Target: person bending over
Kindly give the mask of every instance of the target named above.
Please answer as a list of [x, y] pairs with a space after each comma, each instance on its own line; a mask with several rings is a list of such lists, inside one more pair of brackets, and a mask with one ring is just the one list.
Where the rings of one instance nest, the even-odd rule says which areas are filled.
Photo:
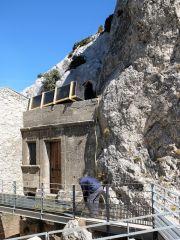
[[103, 189], [102, 185], [96, 178], [86, 175], [79, 179], [79, 183], [81, 187], [83, 194], [84, 201], [86, 205], [88, 208], [91, 217], [97, 217], [99, 212], [99, 200], [100, 196], [103, 191]]

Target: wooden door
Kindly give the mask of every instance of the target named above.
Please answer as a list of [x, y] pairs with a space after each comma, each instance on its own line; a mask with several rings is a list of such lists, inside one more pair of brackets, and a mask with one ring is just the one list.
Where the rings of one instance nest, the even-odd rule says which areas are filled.
[[50, 180], [51, 186], [50, 184], [51, 192], [57, 194], [59, 189], [60, 189], [61, 179], [61, 142], [59, 141], [57, 142], [51, 142], [50, 145]]

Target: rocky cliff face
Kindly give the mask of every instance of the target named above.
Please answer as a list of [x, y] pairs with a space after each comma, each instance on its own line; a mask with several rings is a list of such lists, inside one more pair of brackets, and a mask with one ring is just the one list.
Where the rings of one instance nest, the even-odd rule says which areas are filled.
[[98, 84], [98, 91], [102, 96], [99, 111], [101, 131], [103, 136], [102, 149], [100, 154], [99, 161], [105, 169], [110, 175], [114, 183], [120, 180], [124, 182], [127, 178], [133, 181], [144, 182], [146, 180], [159, 179], [164, 182], [165, 181], [173, 182], [180, 177], [180, 71], [180, 2], [177, 0], [127, 0], [118, 0], [111, 28], [109, 49], [104, 61]]
[[[56, 64], [53, 68], [48, 71], [55, 69], [59, 71], [60, 76], [60, 80], [56, 84], [59, 88], [59, 86], [67, 84], [72, 81], [77, 81], [81, 84], [89, 80], [93, 85], [94, 91], [96, 88], [97, 80], [99, 76], [101, 69], [103, 60], [107, 52], [109, 44], [109, 32], [104, 32], [103, 34], [97, 33], [89, 38], [89, 42], [88, 43], [78, 47], [63, 59], [60, 63]], [[29, 97], [40, 94], [42, 89], [42, 85], [43, 77], [37, 79], [35, 83], [31, 86], [24, 89], [23, 94]], [[84, 62], [77, 61], [78, 57], [82, 58]], [[74, 58], [76, 62], [74, 65]]]
[[[159, 179], [163, 182], [167, 181], [172, 182], [180, 177], [180, 74], [180, 0], [118, 0], [112, 22], [110, 33], [97, 34], [92, 37], [92, 41], [85, 46], [77, 48], [73, 53], [71, 57], [67, 57], [61, 62], [54, 67], [60, 71], [61, 79], [57, 84], [59, 86], [73, 80], [83, 83], [84, 81], [91, 80], [101, 98], [99, 106], [99, 124], [100, 128], [99, 141], [98, 163], [109, 175], [113, 183], [126, 180], [138, 182], [145, 182], [146, 180]], [[27, 95], [32, 95], [36, 94], [40, 91], [42, 84], [42, 79], [38, 79], [37, 83], [23, 92]], [[86, 62], [74, 69], [69, 68], [74, 56], [83, 56]]]

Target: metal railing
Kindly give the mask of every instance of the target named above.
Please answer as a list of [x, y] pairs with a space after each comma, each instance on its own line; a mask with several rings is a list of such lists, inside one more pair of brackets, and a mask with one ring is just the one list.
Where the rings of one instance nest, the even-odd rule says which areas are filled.
[[177, 228], [170, 229], [166, 229], [159, 232], [166, 239], [171, 240], [176, 239], [180, 239], [180, 194], [177, 192], [175, 192], [164, 187], [154, 184], [152, 186], [152, 206], [154, 213], [158, 213], [169, 212], [169, 215], [165, 216], [157, 216], [153, 218], [153, 227], [155, 228], [160, 227], [164, 227], [168, 226], [172, 224], [177, 226]]
[[[109, 226], [112, 224], [118, 224], [122, 222], [127, 223], [127, 234], [123, 235], [122, 237], [132, 236], [138, 233], [130, 233], [129, 224], [139, 224], [151, 226], [153, 227], [152, 232], [158, 231], [169, 240], [174, 238], [169, 238], [172, 236], [180, 237], [180, 194], [161, 186], [154, 184], [148, 184], [148, 187], [146, 186], [145, 190], [134, 184], [121, 184], [120, 188], [124, 186], [131, 189], [131, 195], [133, 192], [133, 196], [128, 196], [129, 192], [127, 190], [127, 196], [121, 196], [120, 200], [124, 200], [121, 203], [116, 196], [112, 196], [111, 192], [113, 186], [107, 185], [104, 186], [104, 192], [100, 202], [98, 218], [105, 221], [105, 223], [96, 224], [96, 227], [105, 225]], [[17, 187], [16, 182], [13, 182], [11, 187], [12, 191], [10, 193], [6, 194], [2, 186], [3, 191], [0, 191], [0, 207], [4, 206], [13, 209], [14, 213], [18, 209], [28, 210], [35, 213], [35, 212], [40, 214], [33, 217], [43, 220], [46, 213], [50, 213], [54, 215], [63, 215], [67, 216], [71, 219], [78, 217], [89, 217], [89, 213], [83, 202], [83, 194], [78, 185], [74, 185], [64, 186], [55, 184], [55, 186], [43, 183], [35, 196], [28, 196], [26, 191], [24, 195], [19, 195], [16, 193]], [[43, 233], [40, 235], [47, 236], [52, 233]], [[62, 230], [58, 231], [52, 231], [55, 233], [62, 232]], [[122, 236], [118, 235], [118, 239]], [[109, 239], [116, 238], [115, 236]], [[52, 194], [56, 192], [56, 194]]]
[[[56, 188], [54, 188], [52, 183], [49, 188], [49, 184], [42, 183], [40, 188], [35, 196], [28, 196], [28, 192], [24, 191], [24, 195], [20, 195], [16, 194], [16, 188], [17, 190], [16, 182], [12, 182], [12, 193], [7, 194], [4, 192], [0, 192], [0, 206], [4, 206], [13, 208], [14, 210], [19, 209], [24, 209], [39, 212], [42, 220], [44, 213], [58, 214], [62, 214], [73, 218], [78, 217], [90, 217], [89, 211], [84, 203], [83, 198], [83, 194], [80, 189], [79, 185], [72, 185], [66, 186], [66, 191], [63, 185], [54, 184]], [[134, 199], [135, 207], [130, 200], [130, 196], [123, 196], [123, 201], [119, 201], [116, 196], [111, 196], [112, 186], [108, 185], [104, 185], [104, 191], [100, 198], [99, 209], [99, 213], [98, 218], [107, 221], [140, 216], [148, 215], [152, 213], [152, 209], [149, 203], [151, 202], [151, 191], [144, 191], [139, 193], [138, 191], [134, 190]], [[133, 222], [135, 223], [145, 225], [152, 225], [151, 219], [138, 219]], [[142, 202], [144, 202], [143, 194], [146, 193], [146, 200], [147, 204], [142, 206]], [[57, 194], [51, 194], [51, 192], [56, 193]], [[131, 184], [131, 188], [134, 186]]]
[[[28, 235], [20, 237], [10, 238], [8, 239], [15, 240], [21, 240], [28, 239], [35, 236], [42, 237], [43, 237], [47, 240], [51, 239], [50, 238], [50, 236], [57, 235], [61, 235], [63, 231], [64, 232], [67, 234], [70, 234], [76, 231], [79, 232], [83, 230], [81, 229], [95, 229], [99, 227], [106, 226], [110, 226], [118, 224], [122, 224], [125, 223], [126, 225], [126, 233], [113, 235], [108, 235], [108, 237], [95, 238], [93, 239], [99, 240], [118, 239], [126, 237], [134, 237], [140, 235], [145, 234], [162, 231], [172, 229], [177, 228], [180, 226], [176, 224], [171, 224], [167, 226], [163, 227], [150, 228], [146, 230], [140, 230], [140, 231], [133, 229], [134, 230], [130, 232], [129, 224], [131, 224], [128, 222], [147, 218], [153, 218], [163, 216], [171, 215], [171, 213], [167, 212], [164, 213], [154, 214], [144, 216], [125, 219], [123, 219], [120, 221], [113, 221], [95, 224], [87, 225], [82, 227], [78, 227], [64, 230], [58, 230], [47, 232], [46, 232], [35, 234]], [[180, 211], [176, 211], [176, 213], [179, 213]], [[177, 240], [180, 238], [176, 239]]]

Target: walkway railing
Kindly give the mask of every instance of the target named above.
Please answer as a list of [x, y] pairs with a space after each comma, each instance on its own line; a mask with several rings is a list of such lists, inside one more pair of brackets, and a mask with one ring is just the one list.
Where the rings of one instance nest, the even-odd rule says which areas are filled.
[[170, 213], [169, 214], [165, 216], [161, 215], [157, 215], [153, 220], [153, 227], [156, 228], [160, 228], [168, 226], [172, 224], [178, 226], [179, 226], [179, 228], [167, 229], [160, 231], [161, 235], [166, 239], [171, 240], [176, 239], [180, 239], [180, 194], [177, 192], [172, 191], [167, 189], [167, 188], [157, 185], [153, 184], [152, 187], [152, 205], [154, 213], [160, 214], [166, 212]]
[[[104, 186], [104, 192], [100, 201], [99, 214], [98, 218], [106, 222], [100, 225], [109, 226], [112, 224], [117, 224], [123, 222], [127, 224], [127, 234], [123, 235], [123, 237], [136, 235], [137, 233], [129, 233], [129, 224], [133, 223], [152, 226], [153, 228], [152, 232], [160, 231], [161, 235], [165, 237], [169, 240], [174, 239], [180, 239], [180, 194], [161, 186], [154, 184], [149, 184], [145, 187], [139, 186], [135, 184], [120, 184], [120, 188], [123, 188], [124, 195], [119, 196], [120, 200], [115, 196], [113, 190], [113, 186], [107, 185]], [[51, 216], [67, 216], [69, 220], [78, 217], [82, 217], [89, 218], [89, 213], [83, 202], [83, 194], [78, 185], [70, 185], [65, 187], [61, 185], [55, 187], [55, 189], [51, 183], [51, 188], [46, 184], [41, 184], [41, 188], [37, 192], [36, 196], [28, 196], [27, 192], [23, 195], [18, 195], [16, 192], [17, 187], [15, 182], [13, 181], [11, 191], [7, 194], [4, 190], [0, 192], [0, 211], [4, 209], [10, 209], [15, 213], [19, 210], [27, 210], [23, 213], [28, 215], [28, 211], [31, 212], [30, 218], [31, 217], [48, 220], [47, 213], [51, 214]], [[49, 221], [59, 221], [58, 218], [52, 217]], [[96, 223], [96, 227], [101, 226]], [[52, 233], [42, 233], [47, 235]], [[113, 237], [108, 239], [116, 238], [116, 236]], [[127, 190], [131, 188], [131, 192]], [[118, 235], [118, 239], [122, 236]]]
[[[89, 211], [85, 205], [83, 199], [83, 194], [78, 185], [72, 185], [66, 186], [66, 190], [61, 184], [58, 189], [55, 183], [56, 188], [54, 188], [52, 183], [50, 189], [48, 184], [41, 184], [41, 188], [37, 192], [36, 196], [29, 196], [27, 191], [24, 195], [20, 195], [16, 194], [16, 188], [17, 190], [16, 182], [12, 182], [12, 190], [8, 195], [4, 192], [0, 192], [0, 206], [4, 206], [8, 207], [13, 208], [15, 213], [15, 209], [23, 209], [32, 211], [40, 213], [40, 218], [43, 219], [43, 214], [48, 213], [59, 215], [61, 214], [72, 218], [79, 217], [90, 217]], [[99, 219], [107, 220], [107, 221], [140, 216], [148, 215], [152, 213], [152, 209], [150, 205], [151, 201], [151, 192], [142, 190], [138, 191], [136, 190], [137, 186], [130, 184], [128, 185], [135, 190], [133, 191], [134, 197], [133, 199], [135, 206], [134, 206], [128, 191], [126, 196], [122, 196], [122, 201], [117, 199], [112, 189], [112, 186], [108, 185], [104, 185], [104, 191], [100, 198], [99, 211]], [[143, 219], [139, 219], [132, 221], [135, 223], [145, 225], [152, 225], [151, 219], [145, 218]], [[51, 192], [56, 193], [57, 194], [51, 194]], [[146, 203], [146, 205], [141, 203]]]
[[[165, 231], [172, 229], [176, 229], [180, 227], [179, 225], [175, 224], [171, 224], [167, 226], [163, 227], [160, 227], [150, 228], [146, 230], [142, 230], [138, 231], [139, 230], [133, 229], [130, 233], [129, 222], [131, 221], [140, 220], [146, 218], [153, 218], [163, 216], [171, 215], [171, 213], [167, 212], [164, 213], [147, 215], [145, 216], [138, 217], [127, 219], [123, 219], [120, 221], [113, 221], [95, 224], [88, 225], [86, 226], [69, 229], [66, 230], [66, 235], [72, 233], [76, 231], [79, 232], [83, 230], [81, 229], [92, 229], [94, 230], [99, 228], [97, 227], [108, 226], [112, 226], [118, 224], [126, 224], [126, 233], [113, 235], [108, 235], [107, 237], [95, 238], [93, 239], [98, 240], [103, 240], [118, 239], [126, 237], [135, 237], [140, 235], [144, 235], [149, 233]], [[45, 232], [36, 234], [28, 235], [20, 237], [10, 238], [12, 240], [21, 240], [28, 239], [35, 236], [42, 237], [43, 237], [47, 240], [49, 240], [52, 235], [61, 236], [61, 235], [64, 230], [54, 230], [56, 231]], [[180, 213], [180, 211], [176, 211], [176, 213]], [[179, 240], [179, 237], [174, 239]]]

